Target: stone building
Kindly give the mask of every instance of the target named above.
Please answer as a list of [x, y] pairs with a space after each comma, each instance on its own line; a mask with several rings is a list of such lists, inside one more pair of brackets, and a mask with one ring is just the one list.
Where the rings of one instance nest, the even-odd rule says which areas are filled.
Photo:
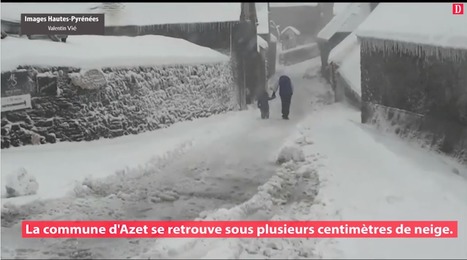
[[376, 124], [382, 120], [390, 120], [397, 134], [408, 137], [417, 137], [433, 148], [452, 155], [467, 164], [467, 26], [459, 26], [467, 23], [467, 16], [451, 14], [451, 3], [431, 3], [391, 4], [381, 3], [355, 32], [361, 43], [361, 78], [362, 122]]

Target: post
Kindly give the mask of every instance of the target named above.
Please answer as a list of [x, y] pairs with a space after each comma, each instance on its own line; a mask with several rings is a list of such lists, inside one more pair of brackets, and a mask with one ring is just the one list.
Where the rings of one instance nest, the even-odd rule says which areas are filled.
[[245, 68], [241, 68], [245, 73], [246, 88], [248, 91], [246, 99], [247, 104], [251, 104], [254, 100], [254, 96], [257, 92], [258, 74], [259, 65], [257, 61], [257, 28], [256, 30], [257, 23], [257, 19], [256, 12], [255, 3], [251, 3], [242, 3], [242, 8], [241, 19], [240, 23], [242, 28], [239, 33], [240, 42], [239, 50], [241, 54], [242, 63]]

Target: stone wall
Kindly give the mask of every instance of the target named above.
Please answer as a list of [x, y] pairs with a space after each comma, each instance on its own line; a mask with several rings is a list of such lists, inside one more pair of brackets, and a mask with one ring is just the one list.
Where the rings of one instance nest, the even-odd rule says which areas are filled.
[[[362, 39], [361, 65], [362, 77], [362, 123], [375, 122], [375, 115], [390, 120], [395, 124], [402, 123], [398, 133], [404, 135], [404, 128], [420, 132], [420, 137], [434, 148], [467, 162], [467, 51], [442, 48], [370, 39]], [[398, 111], [404, 111], [410, 119], [403, 122], [393, 116]]]
[[63, 141], [88, 141], [103, 138], [110, 138], [164, 128], [176, 122], [200, 118], [237, 109], [236, 85], [234, 82], [230, 63], [206, 65], [124, 68], [102, 68], [107, 83], [102, 86], [87, 86], [78, 81], [83, 72], [75, 68], [20, 68], [28, 72], [29, 77], [32, 108], [24, 110], [1, 112], [1, 149], [23, 145], [53, 143]]

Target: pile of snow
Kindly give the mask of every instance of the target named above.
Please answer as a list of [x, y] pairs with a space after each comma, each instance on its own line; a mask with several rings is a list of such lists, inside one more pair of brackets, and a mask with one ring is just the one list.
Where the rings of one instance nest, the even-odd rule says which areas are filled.
[[260, 49], [260, 48], [265, 49], [269, 48], [268, 47], [268, 42], [261, 37], [262, 36], [257, 36], [257, 50], [259, 53]]
[[290, 145], [292, 146], [285, 146], [280, 152], [276, 161], [278, 164], [282, 164], [290, 161], [299, 162], [304, 161], [305, 159], [304, 154], [301, 148], [295, 145]]
[[257, 31], [258, 34], [269, 34], [269, 12], [268, 3], [255, 3], [256, 10], [258, 22]]
[[20, 168], [6, 177], [5, 190], [6, 188], [6, 195], [8, 198], [32, 195], [34, 195], [38, 192], [39, 185], [35, 177], [27, 172], [25, 168]]
[[350, 3], [343, 11], [338, 13], [317, 35], [319, 39], [327, 41], [337, 33], [342, 32], [346, 32], [350, 33], [354, 31], [368, 16], [371, 12], [370, 3]]
[[290, 2], [292, 3], [269, 3], [270, 7], [296, 7], [307, 6], [311, 6], [313, 7], [318, 6], [319, 3], [294, 3]]
[[296, 34], [296, 35], [300, 35], [301, 34], [299, 30], [292, 26], [288, 26], [284, 28], [281, 32], [281, 34], [283, 34], [287, 31], [290, 30]]
[[67, 43], [55, 42], [44, 40], [29, 40], [25, 38], [10, 37], [3, 39], [1, 51], [2, 59], [2, 71], [15, 70], [19, 65], [42, 66], [62, 66], [82, 68], [122, 67], [167, 65], [176, 64], [202, 64], [224, 62], [229, 61], [228, 57], [214, 50], [194, 44], [183, 39], [152, 35], [135, 37], [115, 36], [69, 36]]
[[366, 20], [359, 27], [356, 32], [358, 37], [374, 38], [386, 40], [395, 40], [405, 42], [449, 47], [454, 48], [467, 49], [467, 25], [467, 15], [452, 15], [452, 3], [381, 3]]
[[241, 3], [121, 3], [119, 8], [110, 11], [106, 6], [110, 3], [10, 3], [2, 3], [2, 19], [6, 18], [10, 20], [19, 21], [21, 13], [105, 13], [105, 26], [112, 26], [147, 25], [175, 24], [184, 23], [186, 24], [195, 23], [226, 22], [231, 21], [239, 21], [241, 10]]

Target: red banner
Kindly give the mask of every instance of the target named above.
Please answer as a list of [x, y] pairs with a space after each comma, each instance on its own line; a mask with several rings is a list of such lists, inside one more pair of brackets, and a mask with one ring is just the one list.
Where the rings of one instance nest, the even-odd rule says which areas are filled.
[[453, 221], [22, 221], [22, 237], [27, 238], [458, 238], [458, 221]]

